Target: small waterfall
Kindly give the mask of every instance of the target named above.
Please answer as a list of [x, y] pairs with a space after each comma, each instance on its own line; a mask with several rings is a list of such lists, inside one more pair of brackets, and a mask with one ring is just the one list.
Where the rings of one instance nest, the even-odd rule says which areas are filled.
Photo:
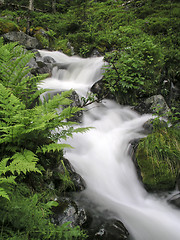
[[[66, 151], [66, 157], [71, 161], [77, 172], [85, 179], [87, 186], [85, 193], [87, 197], [99, 205], [103, 209], [107, 209], [113, 212], [115, 217], [122, 221], [135, 240], [180, 240], [180, 212], [176, 209], [167, 204], [166, 199], [159, 199], [159, 198], [147, 193], [137, 178], [135, 167], [129, 154], [129, 142], [133, 139], [145, 137], [142, 133], [142, 125], [151, 117], [147, 115], [142, 116], [133, 111], [128, 107], [123, 107], [110, 100], [105, 100], [101, 103], [95, 103], [89, 106], [87, 110], [84, 114], [82, 126], [90, 126], [95, 127], [86, 133], [74, 135], [73, 139], [69, 139], [69, 143], [76, 149]], [[51, 78], [46, 79], [39, 87], [57, 90], [67, 90], [71, 88], [75, 89], [81, 96], [85, 96], [87, 90], [89, 90], [93, 83], [99, 79], [102, 73], [103, 58], [96, 58], [82, 59], [78, 57], [69, 57], [61, 53], [55, 52], [40, 51], [42, 56], [51, 56], [59, 63], [63, 63], [67, 64], [66, 70], [59, 69], [55, 69]]]

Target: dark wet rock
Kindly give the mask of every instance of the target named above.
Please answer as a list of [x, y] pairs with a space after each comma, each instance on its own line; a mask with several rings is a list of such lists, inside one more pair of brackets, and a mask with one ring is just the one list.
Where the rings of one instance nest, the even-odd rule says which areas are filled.
[[[72, 101], [73, 102], [69, 105], [72, 107], [81, 107], [81, 105], [80, 101], [79, 96], [76, 92], [77, 91], [73, 91], [70, 97], [69, 97]], [[83, 112], [84, 111], [78, 111], [78, 112], [74, 114], [75, 115], [68, 120], [72, 121], [81, 123], [82, 122]]]
[[62, 187], [62, 183], [63, 184], [61, 180], [61, 175], [67, 174], [69, 175], [69, 179], [71, 182], [69, 185], [65, 186], [67, 188], [63, 190], [70, 191], [82, 191], [85, 189], [86, 185], [84, 179], [77, 173], [75, 171], [73, 167], [70, 162], [66, 159], [64, 159], [61, 163], [58, 168], [54, 169], [53, 180], [56, 189], [60, 188], [61, 191]]
[[128, 239], [129, 234], [127, 230], [121, 221], [114, 218], [114, 213], [110, 212], [109, 210], [103, 209], [91, 201], [82, 193], [81, 194], [77, 194], [73, 195], [73, 197], [76, 203], [84, 209], [88, 217], [88, 219], [87, 223], [83, 225], [83, 229], [87, 231], [88, 236], [87, 240], [117, 240], [123, 240]]
[[101, 79], [95, 83], [94, 84], [91, 88], [91, 92], [95, 94], [96, 94], [96, 95], [99, 101], [100, 100], [105, 98], [110, 99], [114, 99], [114, 96], [107, 90], [103, 81], [103, 79]]
[[178, 208], [180, 208], [180, 193], [179, 193], [177, 194], [176, 194], [169, 199], [168, 202], [173, 205], [177, 207]]
[[31, 74], [36, 75], [38, 71], [39, 67], [37, 63], [35, 58], [30, 58], [32, 59], [28, 62], [27, 66], [31, 68]]
[[151, 134], [153, 131], [153, 120], [151, 119], [147, 121], [143, 124], [144, 132], [146, 134]]
[[55, 63], [54, 62], [53, 67], [58, 67], [58, 69], [68, 69], [68, 68], [70, 65], [70, 63]]
[[179, 177], [177, 181], [177, 185], [179, 192], [180, 190], [180, 174]]
[[88, 226], [88, 221], [92, 221], [89, 218], [89, 217], [84, 208], [79, 207], [76, 203], [69, 198], [68, 197], [64, 197], [64, 198], [57, 199], [59, 204], [57, 207], [53, 207], [52, 212], [53, 210], [52, 222], [57, 225], [61, 225], [68, 222], [71, 222], [70, 225], [72, 227], [78, 226], [83, 227], [84, 225]]
[[54, 64], [55, 62], [55, 61], [52, 57], [48, 56], [44, 56], [46, 57], [43, 57], [43, 61], [46, 63], [49, 63]]
[[130, 155], [133, 162], [134, 163], [138, 178], [140, 181], [141, 183], [143, 179], [142, 178], [141, 174], [141, 170], [138, 164], [136, 156], [136, 152], [140, 139], [135, 139], [131, 141], [129, 147], [129, 155]]
[[141, 114], [145, 114], [149, 113], [149, 107], [144, 103], [146, 102], [140, 101], [138, 105], [134, 107], [134, 110]]
[[99, 229], [95, 234], [93, 238], [93, 240], [123, 240], [128, 239], [129, 232], [128, 234], [128, 232], [124, 226], [123, 223], [117, 220], [109, 220], [103, 224], [99, 227]]
[[37, 39], [28, 35], [23, 32], [19, 32], [13, 31], [15, 32], [9, 32], [3, 35], [3, 37], [6, 43], [7, 42], [18, 42], [22, 45], [25, 46], [26, 49], [34, 49], [39, 47], [39, 43]]
[[38, 67], [37, 66], [36, 73], [37, 74], [47, 74], [51, 75], [53, 69], [53, 65], [55, 61], [54, 59], [50, 57], [46, 57], [42, 58], [39, 52], [40, 51], [34, 50], [36, 52], [35, 59], [36, 62]]

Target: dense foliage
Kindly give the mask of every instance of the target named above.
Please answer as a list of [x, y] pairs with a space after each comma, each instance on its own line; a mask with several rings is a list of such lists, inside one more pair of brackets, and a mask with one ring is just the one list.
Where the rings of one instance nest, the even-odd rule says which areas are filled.
[[141, 172], [142, 178], [147, 190], [154, 191], [165, 191], [174, 189], [179, 176], [180, 158], [180, 132], [178, 127], [168, 127], [166, 123], [161, 123], [158, 119], [154, 119], [154, 128], [153, 133], [147, 136], [147, 138], [143, 139], [140, 143], [137, 149], [137, 159]]
[[[71, 102], [68, 97], [71, 91], [56, 95], [53, 99], [45, 100], [44, 98], [43, 105], [34, 100], [38, 98], [42, 92], [37, 89], [36, 83], [45, 76], [32, 77], [30, 73], [30, 68], [25, 66], [34, 53], [25, 52], [23, 48], [15, 43], [3, 45], [1, 39], [0, 46], [0, 128], [0, 211], [1, 217], [0, 221], [1, 229], [1, 239], [60, 239], [80, 239], [84, 238], [84, 234], [77, 228], [71, 229], [68, 224], [58, 227], [52, 224], [50, 220], [51, 207], [57, 205], [55, 201], [50, 201], [50, 198], [41, 196], [42, 191], [48, 191], [43, 181], [49, 166], [54, 164], [58, 165], [62, 157], [62, 149], [72, 147], [65, 143], [57, 144], [57, 140], [71, 136], [73, 132], [81, 132], [87, 129], [75, 129], [72, 127], [74, 123], [66, 120], [73, 116], [80, 109], [76, 107], [67, 107]], [[57, 112], [57, 108], [62, 110]], [[53, 155], [57, 159], [53, 160]], [[53, 132], [51, 131], [57, 129]]]
[[[179, 120], [180, 104], [177, 92], [180, 87], [180, 37], [179, 33], [180, 25], [180, 5], [179, 0], [74, 0], [50, 0], [46, 1], [38, 0], [34, 1], [34, 11], [29, 11], [29, 0], [4, 0], [4, 4], [0, 5], [1, 10], [0, 19], [0, 35], [12, 31], [22, 31], [37, 38], [41, 43], [43, 48], [47, 48], [55, 50], [61, 50], [67, 54], [77, 54], [83, 57], [91, 56], [94, 50], [103, 55], [108, 63], [105, 67], [105, 71], [103, 80], [106, 88], [121, 104], [137, 104], [138, 101], [154, 94], [163, 94], [172, 110], [172, 125]], [[83, 239], [84, 235], [78, 228], [71, 229], [67, 226], [56, 227], [49, 221], [50, 209], [55, 203], [42, 196], [42, 192], [34, 189], [33, 181], [41, 185], [49, 164], [60, 163], [63, 153], [63, 149], [69, 145], [57, 144], [57, 139], [65, 138], [75, 131], [72, 127], [73, 123], [64, 121], [80, 109], [67, 107], [65, 109], [61, 106], [68, 105], [70, 101], [67, 97], [71, 92], [65, 93], [41, 104], [37, 100], [42, 91], [38, 91], [35, 84], [46, 76], [31, 76], [29, 68], [26, 67], [33, 54], [24, 50], [15, 43], [4, 45], [1, 40], [0, 45], [0, 189], [1, 239], [72, 239], [76, 238]], [[138, 155], [144, 159], [149, 158], [153, 171], [145, 175], [146, 169], [151, 169], [146, 160], [138, 162], [144, 173], [145, 183], [152, 191], [152, 185], [160, 182], [158, 188], [163, 190], [164, 182], [169, 182], [172, 189], [178, 177], [179, 171], [179, 128], [167, 128], [159, 126], [148, 138], [143, 139], [139, 146]], [[60, 105], [63, 110], [59, 114], [54, 110]], [[52, 130], [59, 126], [59, 131], [52, 135]], [[68, 183], [68, 176], [64, 176], [64, 181]]]
[[[135, 104], [137, 99], [157, 93], [161, 93], [168, 101], [172, 105], [178, 107], [180, 102], [171, 95], [172, 85], [176, 84], [179, 88], [180, 76], [179, 72], [180, 64], [180, 52], [179, 48], [180, 42], [179, 34], [180, 24], [180, 3], [176, 0], [168, 0], [164, 1], [160, 0], [142, 0], [124, 1], [120, 0], [116, 1], [112, 0], [84, 0], [68, 1], [62, 0], [50, 1], [34, 1], [34, 11], [27, 11], [23, 6], [28, 7], [29, 1], [25, 0], [18, 1], [14, 0], [10, 1], [6, 0], [1, 16], [18, 24], [21, 30], [28, 31], [27, 13], [30, 20], [30, 34], [38, 36], [41, 40], [43, 46], [59, 50], [60, 48], [64, 53], [71, 54], [69, 41], [76, 53], [82, 56], [89, 56], [95, 48], [101, 54], [107, 54], [107, 58], [110, 62], [111, 70], [107, 69], [107, 73], [105, 77], [106, 86], [115, 96], [122, 103], [128, 103], [124, 93], [128, 90], [132, 95], [130, 103]], [[50, 44], [44, 37], [38, 35], [38, 29], [44, 29], [49, 37]], [[17, 11], [9, 11], [15, 9]]]

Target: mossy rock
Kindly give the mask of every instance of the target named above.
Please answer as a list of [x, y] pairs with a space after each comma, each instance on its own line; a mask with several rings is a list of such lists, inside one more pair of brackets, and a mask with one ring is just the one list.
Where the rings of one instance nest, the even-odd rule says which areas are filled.
[[175, 187], [179, 172], [180, 147], [180, 144], [174, 131], [172, 133], [172, 129], [160, 128], [162, 129], [156, 130], [145, 139], [141, 140], [137, 149], [136, 155], [137, 161], [141, 171], [142, 180], [147, 190], [157, 192], [162, 191], [166, 191], [174, 189]]
[[0, 34], [4, 34], [12, 31], [19, 31], [19, 27], [13, 22], [2, 18], [0, 18]]
[[40, 27], [38, 27], [34, 29], [31, 29], [31, 32], [36, 38], [40, 43], [42, 48], [49, 48], [50, 44], [50, 39], [48, 34], [47, 31]]

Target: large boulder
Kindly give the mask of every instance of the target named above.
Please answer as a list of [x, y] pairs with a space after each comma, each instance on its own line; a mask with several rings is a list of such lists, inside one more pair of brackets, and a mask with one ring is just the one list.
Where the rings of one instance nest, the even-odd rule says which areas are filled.
[[155, 192], [172, 190], [175, 188], [178, 178], [178, 174], [179, 168], [178, 164], [179, 160], [178, 139], [178, 135], [176, 131], [172, 128], [166, 126], [168, 125], [164, 122], [159, 122], [158, 128], [156, 126], [152, 133], [145, 138], [141, 139], [137, 147], [136, 153], [136, 157], [138, 165], [140, 169], [141, 177], [146, 189], [149, 191], [155, 191]]
[[39, 43], [37, 39], [26, 34], [22, 32], [17, 32], [13, 31], [2, 35], [6, 43], [7, 42], [20, 42], [18, 43], [22, 45], [27, 49], [34, 49], [39, 47]]
[[171, 111], [164, 98], [162, 95], [154, 95], [150, 97], [139, 103], [134, 109], [142, 114], [146, 113], [159, 114], [159, 115], [167, 117], [171, 112]]

